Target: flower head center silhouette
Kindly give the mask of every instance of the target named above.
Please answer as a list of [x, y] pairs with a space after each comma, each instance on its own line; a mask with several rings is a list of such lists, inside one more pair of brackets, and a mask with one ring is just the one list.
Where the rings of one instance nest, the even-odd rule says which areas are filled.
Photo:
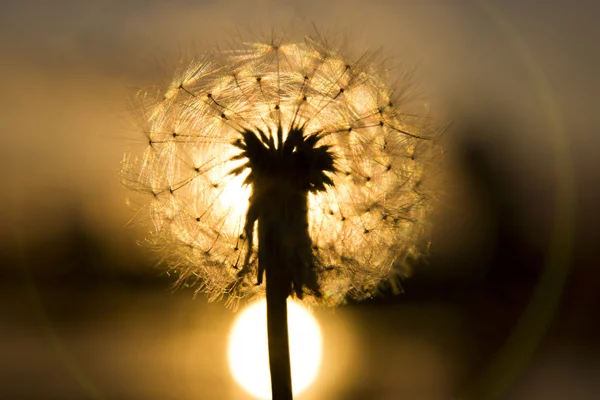
[[[317, 146], [321, 136], [317, 133], [304, 136], [302, 127], [293, 127], [284, 141], [282, 127], [278, 125], [276, 135], [267, 135], [257, 127], [257, 133], [247, 130], [241, 132], [242, 138], [233, 143], [243, 151], [231, 159], [246, 159], [246, 163], [232, 170], [230, 174], [237, 175], [247, 169], [251, 170], [243, 183], [252, 185], [252, 193], [249, 203], [244, 232], [249, 241], [244, 267], [240, 273], [241, 277], [248, 272], [249, 261], [252, 253], [252, 241], [255, 221], [259, 223], [259, 241], [271, 242], [270, 249], [279, 254], [278, 261], [284, 264], [277, 267], [289, 270], [289, 281], [293, 286], [298, 297], [302, 299], [304, 286], [313, 293], [320, 296], [312, 258], [312, 248], [308, 228], [307, 213], [308, 192], [326, 191], [325, 185], [333, 185], [331, 178], [325, 172], [335, 172], [334, 159], [327, 145]], [[262, 283], [266, 263], [259, 263], [257, 285]], [[267, 230], [276, 232], [279, 240], [269, 240]], [[263, 259], [268, 257], [269, 252], [264, 252]]]

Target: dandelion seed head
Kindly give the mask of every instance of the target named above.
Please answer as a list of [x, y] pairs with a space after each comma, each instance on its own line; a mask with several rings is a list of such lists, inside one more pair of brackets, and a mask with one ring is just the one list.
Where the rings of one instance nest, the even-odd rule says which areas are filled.
[[[322, 303], [333, 305], [341, 303], [349, 296], [360, 298], [372, 296], [382, 281], [409, 274], [409, 260], [419, 255], [419, 245], [429, 207], [427, 197], [419, 187], [424, 165], [415, 155], [419, 143], [436, 136], [438, 129], [429, 116], [426, 103], [410, 96], [410, 82], [393, 91], [388, 73], [371, 53], [352, 60], [320, 41], [307, 39], [299, 43], [252, 43], [221, 53], [217, 60], [204, 56], [192, 61], [178, 72], [172, 82], [163, 92], [140, 92], [140, 118], [147, 146], [141, 155], [126, 155], [123, 161], [122, 178], [131, 189], [147, 194], [149, 215], [154, 229], [147, 241], [179, 275], [179, 283], [194, 284], [212, 300], [228, 295], [232, 300], [263, 294], [264, 285], [257, 287], [255, 274], [239, 274], [242, 268], [256, 269], [256, 240], [249, 238], [245, 226], [253, 187], [249, 182], [270, 180], [272, 185], [300, 185], [299, 180], [306, 180], [308, 197], [308, 229]], [[285, 144], [295, 140], [299, 134], [308, 145], [298, 145], [277, 166], [304, 160], [303, 150], [333, 161], [333, 166], [323, 166], [319, 174], [287, 175], [265, 165], [270, 162], [268, 157], [250, 159], [252, 136], [274, 155], [283, 153]]]

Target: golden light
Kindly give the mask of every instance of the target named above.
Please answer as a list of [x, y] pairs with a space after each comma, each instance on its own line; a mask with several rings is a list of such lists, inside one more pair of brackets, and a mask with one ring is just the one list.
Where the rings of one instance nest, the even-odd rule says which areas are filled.
[[[268, 356], [266, 314], [266, 300], [259, 300], [242, 311], [233, 325], [229, 340], [229, 360], [230, 368], [235, 380], [247, 391], [254, 396], [261, 399], [271, 399], [271, 388]], [[320, 365], [322, 353], [322, 337], [318, 323], [312, 315], [300, 304], [288, 299], [288, 319], [292, 381], [294, 395], [298, 394], [309, 386], [316, 376]]]
[[[200, 56], [178, 72], [172, 84], [164, 90], [145, 89], [136, 96], [144, 155], [129, 155], [123, 162], [123, 182], [130, 188], [148, 196], [148, 217], [154, 229], [146, 241], [179, 277], [178, 283], [199, 282], [198, 291], [206, 292], [211, 300], [218, 300], [227, 292], [230, 306], [245, 296], [265, 295], [265, 285], [257, 285], [258, 239], [251, 244], [245, 229], [250, 217], [264, 220], [269, 208], [267, 197], [260, 201], [261, 195], [251, 200], [256, 176], [271, 179], [259, 166], [273, 150], [250, 158], [244, 134], [261, 132], [259, 141], [265, 149], [287, 138], [291, 128], [301, 128], [305, 139], [318, 132], [322, 134], [309, 153], [313, 158], [327, 147], [326, 154], [335, 158], [334, 166], [314, 172], [305, 164], [301, 173], [311, 182], [310, 209], [294, 206], [290, 212], [308, 214], [310, 247], [317, 265], [324, 266], [316, 280], [323, 296], [314, 299], [307, 291], [307, 301], [333, 306], [342, 304], [346, 297], [364, 299], [374, 295], [380, 282], [409, 275], [408, 263], [421, 253], [421, 239], [428, 235], [429, 189], [422, 178], [429, 143], [442, 128], [430, 114], [422, 98], [409, 80], [390, 86], [388, 70], [377, 55], [368, 53], [356, 60], [348, 59], [328, 43], [309, 38], [298, 43], [290, 43], [274, 38], [270, 41], [244, 45], [238, 50], [225, 52], [215, 59], [213, 53]], [[298, 158], [291, 155], [285, 163], [279, 160], [269, 170], [296, 174], [283, 165]]]

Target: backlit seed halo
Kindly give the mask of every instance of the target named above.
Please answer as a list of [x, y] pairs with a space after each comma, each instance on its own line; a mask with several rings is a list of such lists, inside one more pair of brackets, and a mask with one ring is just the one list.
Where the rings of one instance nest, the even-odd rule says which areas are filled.
[[319, 146], [327, 147], [335, 162], [335, 171], [323, 172], [331, 184], [309, 193], [308, 226], [322, 304], [336, 305], [348, 297], [363, 298], [373, 295], [381, 282], [408, 273], [410, 260], [420, 255], [418, 244], [430, 203], [420, 184], [424, 165], [416, 147], [436, 135], [438, 127], [428, 115], [427, 105], [413, 93], [411, 82], [400, 82], [392, 91], [387, 71], [373, 54], [365, 54], [353, 60], [321, 41], [308, 38], [301, 43], [271, 42], [244, 44], [239, 49], [223, 52], [217, 61], [207, 55], [198, 58], [179, 71], [172, 84], [163, 93], [141, 92], [139, 112], [146, 148], [142, 155], [126, 154], [123, 165], [123, 180], [130, 188], [150, 195], [148, 209], [155, 231], [147, 239], [179, 277], [179, 283], [194, 284], [212, 300], [228, 294], [230, 300], [262, 294], [265, 287], [256, 285], [256, 273], [238, 274], [243, 269], [256, 270], [256, 249], [244, 229], [252, 188], [244, 182], [252, 173], [238, 147], [243, 132], [253, 132], [265, 143], [284, 143], [295, 129], [301, 129], [304, 136], [319, 135]]

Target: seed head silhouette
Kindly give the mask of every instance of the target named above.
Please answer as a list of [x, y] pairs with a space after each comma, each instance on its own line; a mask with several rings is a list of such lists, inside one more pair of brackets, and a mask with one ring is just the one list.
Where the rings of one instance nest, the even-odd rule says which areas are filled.
[[124, 157], [122, 176], [127, 187], [149, 195], [148, 210], [154, 229], [148, 240], [178, 276], [178, 283], [194, 284], [212, 300], [226, 296], [232, 304], [244, 297], [264, 293], [263, 275], [273, 269], [282, 275], [286, 293], [329, 305], [340, 304], [350, 297], [360, 299], [374, 295], [382, 281], [394, 284], [409, 272], [410, 259], [418, 257], [423, 223], [429, 208], [428, 198], [421, 188], [424, 164], [416, 147], [440, 131], [427, 114], [426, 104], [415, 94], [410, 80], [390, 86], [388, 73], [377, 51], [351, 59], [322, 39], [307, 38], [298, 44], [274, 41], [245, 44], [236, 49], [201, 56], [183, 68], [166, 90], [140, 92], [136, 98], [146, 145], [144, 154], [129, 154]]

